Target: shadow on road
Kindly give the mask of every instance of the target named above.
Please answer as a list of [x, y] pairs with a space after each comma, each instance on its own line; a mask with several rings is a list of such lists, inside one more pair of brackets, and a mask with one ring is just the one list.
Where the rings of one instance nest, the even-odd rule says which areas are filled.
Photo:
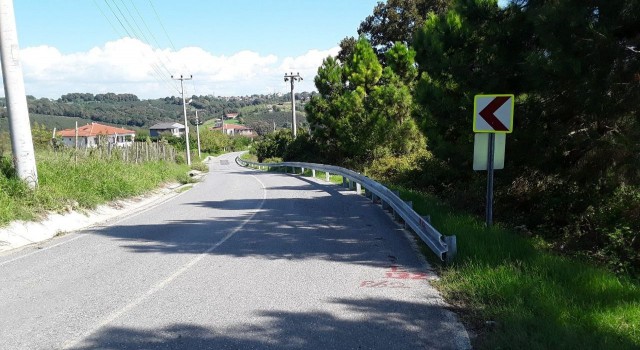
[[114, 237], [122, 242], [122, 246], [137, 253], [198, 254], [206, 251], [222, 237], [237, 229], [235, 236], [210, 254], [244, 257], [251, 256], [272, 259], [319, 259], [379, 266], [387, 266], [395, 261], [397, 254], [415, 255], [402, 231], [381, 209], [362, 196], [345, 195], [339, 186], [318, 184], [301, 177], [308, 185], [267, 188], [270, 194], [279, 193], [281, 197], [268, 197], [259, 210], [262, 199], [211, 200], [187, 203], [187, 206], [210, 213], [207, 218], [188, 220], [167, 220], [161, 225], [124, 225], [107, 227], [93, 232], [97, 234]]
[[[222, 328], [204, 327], [196, 324], [178, 323], [159, 328], [135, 327], [106, 327], [89, 337], [79, 346], [73, 349], [288, 349], [455, 349], [454, 332], [448, 325], [449, 321], [437, 307], [382, 298], [371, 298], [365, 300], [345, 299], [333, 300], [332, 305], [351, 311], [351, 318], [341, 318], [327, 312], [294, 312], [286, 310], [258, 310], [249, 323], [232, 325]], [[434, 319], [426, 320], [410, 310], [423, 309], [429, 313], [433, 313]], [[354, 338], [354, 334], [365, 334], [369, 336]]]

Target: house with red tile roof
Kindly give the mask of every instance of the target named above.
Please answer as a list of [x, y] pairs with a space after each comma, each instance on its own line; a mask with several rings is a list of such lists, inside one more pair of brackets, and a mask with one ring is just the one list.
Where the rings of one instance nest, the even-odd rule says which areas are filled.
[[[211, 128], [211, 130], [216, 131], [222, 131], [226, 134], [230, 136], [242, 136], [253, 137], [257, 135], [252, 128], [243, 125], [233, 124], [224, 124], [223, 126]], [[224, 131], [223, 129], [224, 126]]]
[[[129, 146], [133, 143], [135, 136], [135, 131], [117, 127], [110, 126], [92, 122], [92, 123], [77, 128], [78, 148], [93, 148], [102, 145], [112, 145], [125, 147]], [[56, 135], [61, 138], [64, 146], [75, 147], [76, 141], [76, 128], [59, 130]]]
[[236, 119], [238, 117], [239, 113], [225, 113], [224, 117], [226, 118], [224, 119]]

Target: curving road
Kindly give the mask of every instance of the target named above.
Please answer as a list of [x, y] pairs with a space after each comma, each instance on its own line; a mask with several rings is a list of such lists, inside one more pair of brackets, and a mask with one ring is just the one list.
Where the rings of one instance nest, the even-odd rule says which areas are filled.
[[470, 348], [466, 332], [429, 284], [432, 275], [403, 231], [379, 208], [363, 197], [321, 180], [276, 173], [258, 172], [238, 167], [233, 160], [237, 154], [230, 154], [211, 160], [209, 175], [192, 189], [163, 203], [104, 225], [68, 235], [0, 257], [0, 344], [2, 349], [457, 349]]

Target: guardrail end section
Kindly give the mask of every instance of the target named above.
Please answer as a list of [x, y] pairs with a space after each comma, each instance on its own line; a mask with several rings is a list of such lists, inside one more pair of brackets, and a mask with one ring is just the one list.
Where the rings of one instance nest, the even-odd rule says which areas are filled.
[[455, 235], [450, 235], [452, 236], [443, 236], [448, 249], [443, 260], [447, 263], [450, 263], [454, 260], [457, 253], [457, 240]]

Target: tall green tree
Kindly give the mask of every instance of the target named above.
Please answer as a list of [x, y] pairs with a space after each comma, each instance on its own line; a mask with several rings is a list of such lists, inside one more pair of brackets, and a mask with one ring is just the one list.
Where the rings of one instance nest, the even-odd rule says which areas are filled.
[[389, 0], [385, 2], [380, 1], [375, 7], [372, 15], [368, 16], [360, 25], [357, 33], [366, 37], [374, 48], [379, 57], [384, 61], [386, 51], [390, 49], [398, 42], [408, 45], [411, 44], [414, 33], [421, 28], [428, 14], [432, 12], [437, 13], [442, 13], [448, 6], [451, 0]]
[[[388, 59], [394, 64], [384, 69], [370, 44], [363, 36], [356, 43], [352, 54], [343, 63], [330, 56], [324, 60], [315, 79], [319, 94], [313, 97], [307, 107], [307, 114], [313, 138], [319, 145], [325, 159], [344, 164], [361, 167], [369, 163], [382, 148], [394, 154], [403, 154], [417, 147], [424, 147], [424, 140], [412, 119], [413, 101], [410, 90], [416, 75], [413, 58], [415, 53], [399, 42]], [[399, 70], [399, 74], [395, 72], [392, 66]]]
[[[618, 256], [627, 256], [624, 261], [640, 265], [640, 259], [624, 251], [623, 246], [640, 248], [640, 240], [632, 232], [640, 231], [640, 221], [633, 219], [640, 210], [640, 145], [637, 141], [640, 134], [638, 109], [640, 105], [640, 52], [640, 5], [637, 1], [573, 0], [560, 1], [530, 0], [513, 1], [501, 9], [495, 0], [457, 0], [445, 14], [431, 14], [415, 37], [414, 45], [420, 74], [416, 97], [420, 105], [422, 129], [429, 135], [429, 146], [437, 158], [444, 162], [454, 175], [446, 181], [463, 189], [474, 178], [471, 169], [472, 140], [471, 121], [474, 95], [480, 93], [516, 93], [515, 132], [508, 136], [507, 167], [500, 175], [504, 185], [498, 205], [502, 212], [529, 226], [548, 227], [557, 239], [592, 251], [607, 247], [616, 247]], [[622, 192], [629, 201], [623, 210], [616, 202]]]

